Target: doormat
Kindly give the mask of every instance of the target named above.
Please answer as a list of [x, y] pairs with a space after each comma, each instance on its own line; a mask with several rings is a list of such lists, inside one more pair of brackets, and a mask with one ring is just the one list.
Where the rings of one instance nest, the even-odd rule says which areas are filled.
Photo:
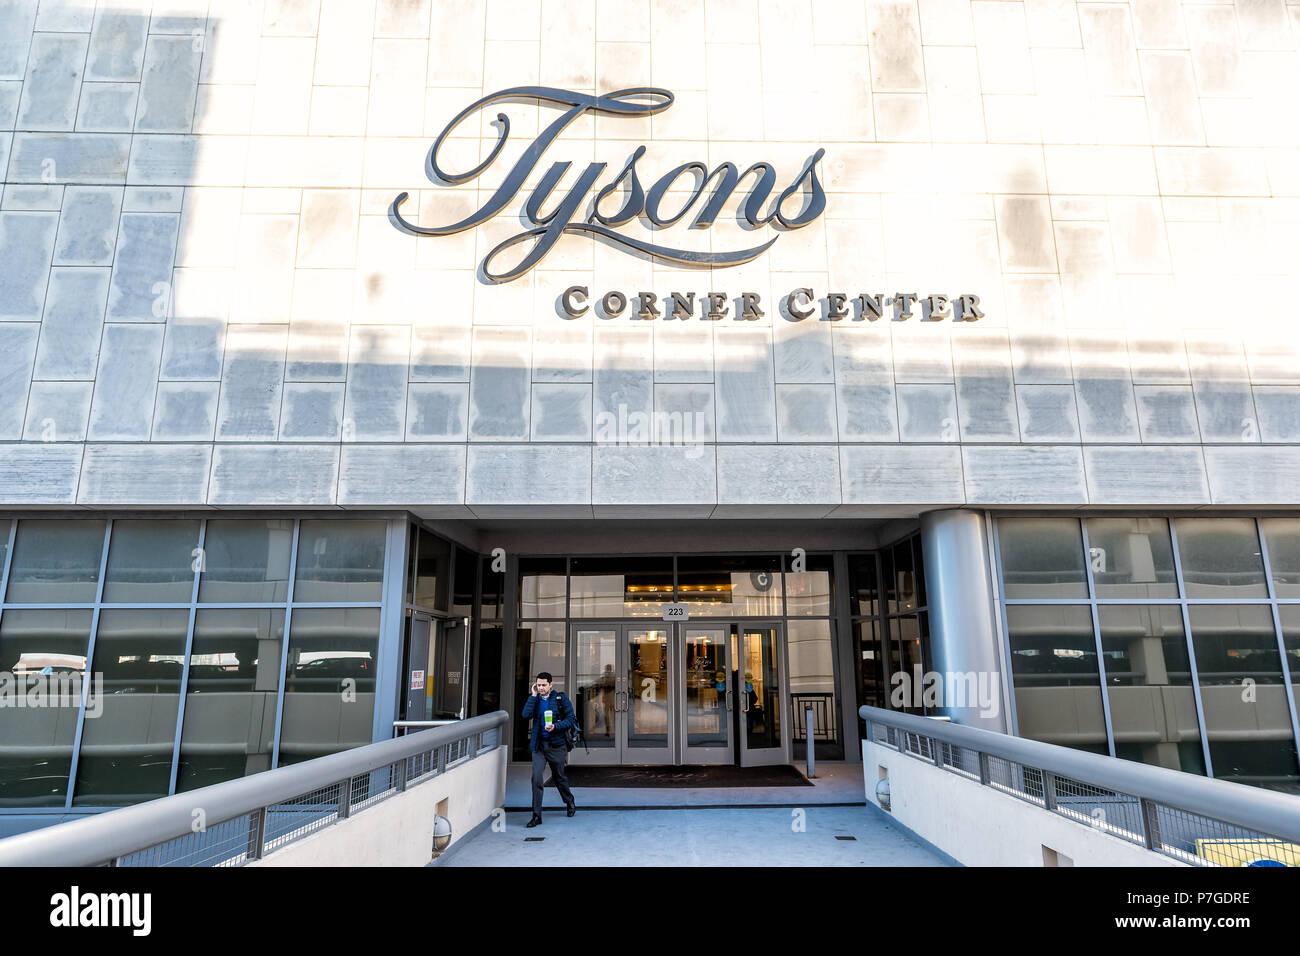
[[[788, 765], [780, 765], [744, 768], [727, 765], [712, 766], [647, 766], [639, 767], [617, 766], [569, 766], [566, 772], [570, 786], [588, 788], [726, 788], [814, 786], [795, 768]], [[555, 786], [553, 779], [547, 785]]]

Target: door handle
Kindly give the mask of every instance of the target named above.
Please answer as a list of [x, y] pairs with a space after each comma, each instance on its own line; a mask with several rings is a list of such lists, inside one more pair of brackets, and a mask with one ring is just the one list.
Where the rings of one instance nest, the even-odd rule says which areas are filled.
[[741, 692], [741, 711], [747, 713], [749, 710], [749, 700], [748, 693], [745, 692]]

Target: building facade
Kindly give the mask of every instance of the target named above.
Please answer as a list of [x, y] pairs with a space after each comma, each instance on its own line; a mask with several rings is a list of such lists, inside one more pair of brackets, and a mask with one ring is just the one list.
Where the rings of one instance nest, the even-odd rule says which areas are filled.
[[1300, 4], [1155, 0], [616, 0], [530, 3], [501, 0], [0, 0], [0, 586], [0, 832], [194, 787], [392, 735], [393, 723], [517, 708], [532, 673], [548, 668], [579, 705], [594, 763], [760, 763], [859, 758], [859, 704], [904, 707], [1090, 750], [1265, 786], [1296, 789], [1300, 631], [1300, 344], [1289, 309], [1300, 281], [1300, 132], [1286, 118], [1300, 90]]

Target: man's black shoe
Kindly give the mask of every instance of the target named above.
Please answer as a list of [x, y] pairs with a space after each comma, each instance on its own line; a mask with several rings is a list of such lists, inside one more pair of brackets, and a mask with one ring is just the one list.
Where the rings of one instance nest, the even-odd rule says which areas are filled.
[[542, 819], [540, 815], [533, 815], [529, 822], [526, 825], [527, 828], [531, 828], [541, 824], [542, 823]]
[[575, 814], [576, 810], [576, 804], [569, 804], [567, 807], [567, 816], [572, 818]]

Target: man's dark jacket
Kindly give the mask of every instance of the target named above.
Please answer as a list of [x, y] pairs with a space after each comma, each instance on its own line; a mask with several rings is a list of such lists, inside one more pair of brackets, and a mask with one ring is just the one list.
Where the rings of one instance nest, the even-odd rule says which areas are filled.
[[[534, 753], [540, 749], [542, 737], [547, 737], [553, 746], [564, 745], [565, 730], [576, 724], [576, 717], [569, 699], [553, 688], [546, 699], [530, 694], [521, 713], [521, 719], [533, 719], [529, 750]], [[544, 723], [543, 715], [547, 707], [545, 701], [550, 701], [550, 707], [553, 711], [553, 727], [549, 735], [542, 734]], [[563, 706], [558, 702], [563, 699]]]

